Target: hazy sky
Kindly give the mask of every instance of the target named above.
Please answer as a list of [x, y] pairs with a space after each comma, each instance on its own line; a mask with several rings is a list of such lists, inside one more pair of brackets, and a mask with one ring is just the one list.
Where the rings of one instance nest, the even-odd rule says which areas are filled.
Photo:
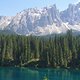
[[56, 5], [59, 10], [63, 10], [67, 8], [68, 6], [68, 4], [73, 3], [77, 4], [75, 3], [80, 2], [80, 0], [0, 0], [0, 13], [1, 17], [2, 15], [11, 16], [17, 15], [15, 14], [23, 10], [28, 8], [39, 7], [39, 8], [42, 7], [51, 5], [56, 4]]

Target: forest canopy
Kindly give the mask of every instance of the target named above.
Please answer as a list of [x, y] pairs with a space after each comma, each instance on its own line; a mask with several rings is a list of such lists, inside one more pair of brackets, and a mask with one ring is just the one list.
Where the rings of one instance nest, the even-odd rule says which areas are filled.
[[[30, 65], [32, 66], [41, 67], [63, 67], [67, 68], [69, 67], [76, 68], [80, 68], [80, 36], [78, 35], [79, 36], [74, 36], [72, 33], [72, 31], [68, 31], [66, 35], [55, 35], [50, 37], [50, 36], [46, 38], [46, 36], [42, 37], [34, 36], [28, 36], [12, 35], [8, 35], [0, 34], [0, 66], [27, 66], [29, 61], [34, 60], [34, 64]], [[36, 61], [37, 60], [39, 61]]]

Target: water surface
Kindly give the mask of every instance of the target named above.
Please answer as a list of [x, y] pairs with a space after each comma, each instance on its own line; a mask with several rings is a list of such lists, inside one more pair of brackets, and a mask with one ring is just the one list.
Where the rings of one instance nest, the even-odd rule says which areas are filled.
[[49, 80], [80, 80], [80, 70], [73, 70], [69, 69], [71, 70], [61, 69], [36, 69], [22, 68], [16, 68], [8, 67], [4, 68], [6, 67], [1, 67], [0, 70], [0, 80], [43, 80], [44, 76], [45, 76], [45, 74], [48, 79]]

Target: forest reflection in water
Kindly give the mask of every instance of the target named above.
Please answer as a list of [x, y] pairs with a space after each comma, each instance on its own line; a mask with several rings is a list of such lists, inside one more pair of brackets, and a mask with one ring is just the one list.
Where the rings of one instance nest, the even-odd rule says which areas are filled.
[[[1, 67], [0, 70], [0, 80], [76, 80], [80, 80], [80, 70], [76, 70], [70, 69], [71, 70], [63, 69], [50, 69], [48, 68], [44, 69], [46, 68], [40, 69], [36, 69], [32, 68], [28, 69], [30, 68], [20, 68], [6, 67]], [[46, 79], [45, 78], [46, 76]]]

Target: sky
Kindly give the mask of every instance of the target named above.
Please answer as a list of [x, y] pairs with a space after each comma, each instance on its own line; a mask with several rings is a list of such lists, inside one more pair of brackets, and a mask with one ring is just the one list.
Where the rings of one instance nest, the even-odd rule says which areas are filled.
[[1, 0], [0, 3], [0, 16], [14, 16], [21, 11], [28, 8], [35, 8], [36, 7], [41, 8], [46, 6], [50, 6], [54, 4], [56, 4], [57, 8], [61, 11], [67, 8], [69, 4], [72, 4], [70, 3], [75, 4], [79, 2], [80, 2], [80, 0]]

